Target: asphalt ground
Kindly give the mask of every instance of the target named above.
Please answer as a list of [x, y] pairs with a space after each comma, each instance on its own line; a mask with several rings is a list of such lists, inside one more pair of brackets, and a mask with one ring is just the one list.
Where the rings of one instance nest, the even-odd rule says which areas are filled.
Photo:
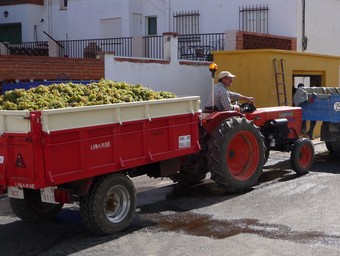
[[256, 186], [240, 194], [227, 193], [208, 178], [203, 183], [189, 187], [182, 187], [173, 183], [168, 179], [151, 179], [144, 176], [133, 179], [137, 192], [138, 204], [134, 220], [126, 231], [108, 236], [96, 236], [87, 231], [81, 220], [78, 207], [73, 205], [66, 206], [55, 220], [49, 222], [31, 223], [21, 222], [11, 211], [7, 197], [2, 197], [0, 203], [0, 232], [1, 246], [0, 255], [42, 255], [149, 255], [282, 255], [340, 255], [340, 222], [339, 218], [340, 204], [338, 200], [340, 179], [339, 156], [328, 153], [323, 142], [314, 139], [316, 155], [312, 169], [307, 175], [299, 176], [290, 169], [289, 153], [272, 152], [264, 168], [264, 172]]

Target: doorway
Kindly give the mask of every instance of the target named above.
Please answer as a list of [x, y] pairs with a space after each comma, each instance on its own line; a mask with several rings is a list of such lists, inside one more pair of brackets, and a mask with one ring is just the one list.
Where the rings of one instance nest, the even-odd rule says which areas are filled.
[[12, 23], [10, 24], [1, 24], [0, 27], [0, 41], [12, 43], [21, 43], [22, 41], [22, 30], [21, 23]]
[[306, 87], [321, 87], [322, 85], [322, 75], [311, 75], [302, 74], [304, 75], [295, 74], [297, 75], [293, 75], [293, 79], [292, 94], [293, 95], [295, 94], [298, 84], [302, 83]]

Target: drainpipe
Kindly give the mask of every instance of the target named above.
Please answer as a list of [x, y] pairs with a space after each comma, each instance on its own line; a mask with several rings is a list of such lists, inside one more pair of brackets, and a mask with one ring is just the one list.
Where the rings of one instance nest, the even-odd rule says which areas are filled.
[[47, 0], [45, 1], [47, 10], [46, 9], [47, 21], [47, 28], [48, 34], [52, 35], [52, 2], [51, 0]]
[[171, 0], [168, 0], [167, 3], [166, 11], [166, 15], [168, 20], [167, 19], [168, 25], [168, 30], [166, 31], [170, 32], [172, 31], [171, 28]]
[[305, 0], [302, 0], [302, 51], [305, 51], [307, 49], [308, 39], [305, 33], [305, 16], [306, 12], [305, 5]]

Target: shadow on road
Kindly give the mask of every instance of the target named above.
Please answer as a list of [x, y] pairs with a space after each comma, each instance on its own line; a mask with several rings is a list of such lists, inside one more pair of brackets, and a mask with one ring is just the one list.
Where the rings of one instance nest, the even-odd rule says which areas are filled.
[[[311, 172], [320, 172], [337, 174], [340, 173], [339, 166], [338, 168], [339, 164], [340, 154], [336, 154], [327, 152], [323, 152], [315, 155], [315, 159], [310, 171]], [[276, 164], [268, 165], [268, 164], [264, 166], [264, 169], [269, 169], [270, 171], [271, 172], [275, 171], [284, 175], [284, 172], [289, 172], [286, 170], [291, 170], [290, 158], [286, 160], [281, 161], [274, 163]], [[292, 175], [291, 179], [293, 179], [299, 177], [299, 175], [295, 174], [296, 175]]]
[[91, 233], [87, 230], [81, 219], [79, 209], [73, 208], [75, 209], [64, 208], [54, 220], [41, 222], [24, 222], [18, 219], [18, 220], [5, 224], [0, 224], [1, 254], [9, 256], [14, 255], [18, 256], [49, 255], [68, 255], [83, 251], [120, 238], [150, 225], [147, 220], [143, 220], [143, 225], [131, 225], [127, 230], [113, 235], [105, 236], [98, 236]]
[[325, 152], [321, 152], [323, 153], [317, 154], [315, 156], [315, 160], [311, 170], [313, 172], [323, 172], [327, 173], [340, 174], [339, 166], [340, 154]]
[[[152, 218], [144, 217], [149, 213], [155, 214], [165, 211], [170, 211], [183, 212], [215, 204], [232, 198], [242, 194], [228, 194], [223, 189], [218, 187], [214, 182], [208, 180], [205, 182], [189, 187], [183, 187], [175, 185], [153, 188], [137, 193], [137, 201], [139, 201], [139, 205], [134, 219], [130, 226], [123, 232], [107, 236], [98, 236], [91, 233], [87, 230], [81, 219], [79, 208], [75, 206], [69, 207], [64, 207], [63, 209], [54, 220], [43, 222], [25, 222], [20, 220], [14, 216], [10, 208], [8, 198], [2, 199], [0, 216], [2, 214], [2, 219], [0, 227], [1, 251], [7, 255], [69, 255], [115, 240], [139, 230], [157, 225]], [[157, 197], [153, 202], [152, 197]]]

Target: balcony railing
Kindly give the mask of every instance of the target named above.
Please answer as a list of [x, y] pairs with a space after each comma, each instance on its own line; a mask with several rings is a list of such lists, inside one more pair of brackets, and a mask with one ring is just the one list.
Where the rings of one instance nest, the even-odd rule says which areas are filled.
[[[49, 56], [49, 52], [53, 56], [77, 58], [96, 58], [99, 53], [106, 52], [113, 52], [116, 56], [129, 57], [133, 57], [137, 56], [147, 58], [164, 59], [164, 40], [163, 36], [156, 36], [144, 36], [140, 42], [140, 37], [133, 43], [134, 38], [131, 37], [119, 38], [93, 39], [57, 41], [53, 40], [56, 45], [53, 52], [49, 47], [49, 43], [45, 41], [39, 42], [30, 42], [18, 44], [4, 43], [10, 55], [18, 55]], [[225, 33], [210, 33], [206, 34], [194, 34], [178, 35], [178, 59], [184, 60], [205, 61], [212, 61], [212, 51], [225, 50]], [[295, 50], [296, 39], [277, 36], [273, 36], [266, 34], [260, 34], [241, 31], [235, 35], [237, 43], [236, 45], [241, 47], [236, 49], [261, 49], [270, 48], [274, 49]], [[133, 45], [136, 46], [137, 49], [133, 49]], [[57, 48], [59, 52], [55, 53]]]
[[63, 46], [60, 49], [59, 57], [82, 58], [95, 58], [99, 52], [113, 52], [116, 56], [121, 56], [132, 57], [132, 37], [126, 37], [124, 38], [117, 38], [95, 39], [73, 40], [58, 41], [59, 44]]
[[208, 61], [212, 60], [212, 51], [219, 50], [224, 50], [224, 43], [225, 33], [210, 33], [208, 34], [196, 34], [178, 35], [178, 39], [179, 59], [185, 60], [189, 60]]
[[[95, 58], [99, 52], [111, 52], [118, 56], [129, 57], [133, 57], [133, 37], [127, 37], [123, 38], [116, 38], [94, 39], [54, 41], [58, 46], [58, 57], [83, 58]], [[216, 50], [223, 50], [224, 46], [224, 33], [211, 33], [209, 34], [201, 34], [179, 35], [178, 38], [178, 58], [184, 60], [209, 60], [211, 57], [211, 51]], [[49, 56], [48, 42], [34, 42], [32, 43], [10, 44], [6, 44], [10, 55], [17, 55]], [[149, 58], [164, 59], [164, 46], [163, 35], [158, 35], [154, 36], [143, 36], [143, 57]]]
[[145, 36], [143, 37], [144, 43], [144, 54], [146, 58], [150, 58], [163, 59], [164, 57], [164, 49], [163, 36]]
[[48, 42], [46, 41], [40, 41], [38, 42], [34, 42], [14, 43], [4, 43], [8, 50], [10, 55], [20, 55], [39, 56], [49, 56]]

